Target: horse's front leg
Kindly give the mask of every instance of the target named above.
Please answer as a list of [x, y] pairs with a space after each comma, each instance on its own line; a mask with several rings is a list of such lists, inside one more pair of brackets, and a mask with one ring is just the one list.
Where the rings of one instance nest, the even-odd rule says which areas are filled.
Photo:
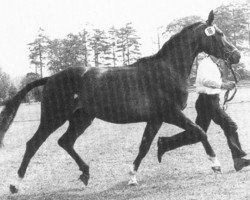
[[144, 133], [142, 139], [141, 144], [139, 148], [139, 152], [134, 162], [133, 163], [133, 169], [131, 169], [130, 174], [130, 179], [128, 184], [131, 185], [137, 185], [138, 183], [137, 184], [136, 174], [142, 160], [146, 155], [149, 150], [153, 140], [155, 136], [160, 128], [162, 124], [162, 122], [148, 122], [144, 131]]

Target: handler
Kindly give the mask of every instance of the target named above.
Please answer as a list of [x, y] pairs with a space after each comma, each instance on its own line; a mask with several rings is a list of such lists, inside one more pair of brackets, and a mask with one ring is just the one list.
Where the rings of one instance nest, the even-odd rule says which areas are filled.
[[[211, 121], [212, 120], [222, 128], [227, 139], [227, 142], [231, 152], [234, 163], [234, 167], [236, 171], [238, 171], [245, 167], [250, 165], [250, 160], [242, 158], [247, 155], [242, 149], [239, 141], [237, 129], [237, 125], [231, 118], [221, 107], [219, 102], [220, 100], [219, 96], [221, 89], [228, 90], [232, 90], [235, 86], [235, 82], [223, 82], [222, 80], [221, 73], [217, 65], [222, 61], [212, 56], [210, 56], [202, 60], [198, 68], [196, 80], [196, 90], [199, 95], [195, 106], [197, 113], [196, 124], [200, 126], [206, 133]], [[166, 152], [177, 148], [182, 146], [196, 143], [200, 141], [191, 131], [185, 131], [171, 137], [159, 137], [158, 142], [158, 161], [161, 162], [162, 155]]]

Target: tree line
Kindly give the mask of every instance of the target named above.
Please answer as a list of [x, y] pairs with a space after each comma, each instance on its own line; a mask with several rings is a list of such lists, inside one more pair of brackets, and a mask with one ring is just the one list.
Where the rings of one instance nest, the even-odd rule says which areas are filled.
[[109, 66], [116, 67], [122, 65], [128, 65], [137, 60], [140, 56], [140, 38], [137, 34], [136, 30], [133, 28], [132, 23], [126, 23], [125, 26], [119, 29], [113, 26], [106, 31], [99, 29], [88, 30], [86, 28], [77, 34], [70, 33], [64, 39], [51, 39], [44, 34], [44, 30], [40, 29], [37, 37], [33, 42], [28, 44], [30, 52], [29, 58], [32, 64], [35, 68], [35, 73], [43, 77], [43, 68], [46, 68], [53, 74], [65, 69], [70, 66], [96, 66], [94, 67]]
[[[70, 33], [64, 38], [51, 39], [46, 35], [44, 30], [40, 29], [37, 36], [34, 41], [28, 44], [30, 53], [29, 57], [31, 65], [34, 67], [34, 71], [27, 74], [21, 81], [20, 88], [30, 82], [43, 76], [45, 67], [52, 75], [71, 66], [91, 66], [100, 67], [104, 66], [117, 67], [124, 65], [128, 65], [136, 61], [140, 56], [140, 38], [130, 22], [121, 28], [111, 27], [106, 31], [99, 29], [91, 29], [86, 27], [80, 32], [76, 34]], [[250, 9], [249, 4], [239, 3], [223, 5], [215, 9], [215, 18], [214, 22], [224, 33], [230, 42], [232, 42], [242, 53], [246, 52], [250, 52], [250, 20]], [[198, 21], [204, 21], [200, 16], [189, 16], [174, 20], [166, 26], [161, 28], [162, 37], [166, 40], [170, 38], [175, 33], [179, 32], [182, 28]], [[5, 100], [14, 94], [17, 90], [7, 74], [0, 70], [0, 102]], [[40, 100], [41, 88], [38, 88], [31, 91], [26, 100], [33, 99], [37, 101]], [[205, 55], [200, 53], [195, 60], [191, 75], [191, 79], [195, 78], [197, 66], [199, 62]], [[240, 63], [237, 65], [233, 65], [234, 69], [240, 73], [242, 77], [246, 76], [244, 63]], [[230, 79], [230, 73], [224, 68], [226, 74]], [[159, 39], [158, 46], [161, 46]]]
[[[61, 39], [57, 38], [53, 39], [46, 35], [44, 30], [40, 28], [37, 36], [34, 41], [28, 44], [30, 65], [34, 67], [34, 72], [27, 73], [25, 77], [22, 78], [19, 88], [23, 88], [28, 83], [42, 77], [43, 77], [45, 67], [50, 74], [54, 74], [71, 66], [104, 67], [102, 66], [117, 67], [123, 65], [128, 65], [136, 61], [141, 56], [140, 47], [140, 38], [137, 34], [137, 32], [131, 23], [126, 23], [124, 27], [118, 28], [112, 26], [106, 31], [99, 29], [91, 29], [85, 28], [80, 32], [76, 34], [70, 33], [66, 37]], [[11, 81], [9, 75], [1, 71], [0, 72], [1, 84], [0, 89], [2, 89], [0, 93], [0, 104], [13, 95], [18, 90]], [[40, 101], [42, 88], [39, 87], [32, 90], [27, 96], [25, 100], [27, 103], [31, 100]]]

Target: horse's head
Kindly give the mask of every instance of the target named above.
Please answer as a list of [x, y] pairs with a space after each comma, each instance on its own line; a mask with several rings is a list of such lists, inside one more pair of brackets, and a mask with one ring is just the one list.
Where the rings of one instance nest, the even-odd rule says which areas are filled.
[[212, 24], [214, 19], [214, 14], [212, 10], [209, 14], [207, 21], [198, 28], [197, 28], [199, 36], [197, 36], [200, 40], [200, 51], [203, 51], [208, 54], [228, 61], [232, 64], [236, 64], [239, 62], [240, 58], [241, 57], [239, 52], [236, 47], [232, 44], [228, 42], [225, 36], [221, 30]]

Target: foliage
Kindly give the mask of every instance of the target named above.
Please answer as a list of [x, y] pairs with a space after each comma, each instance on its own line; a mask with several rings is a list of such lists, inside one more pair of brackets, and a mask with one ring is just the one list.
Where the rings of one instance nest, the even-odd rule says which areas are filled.
[[[42, 88], [44, 87], [41, 86], [39, 87], [37, 87], [30, 91], [26, 96], [24, 101], [26, 102], [35, 101], [41, 101], [42, 92]], [[25, 77], [24, 76], [22, 80], [21, 81], [21, 86], [20, 86], [21, 88], [25, 87], [28, 83], [32, 82], [40, 78], [40, 76], [38, 74], [34, 73], [27, 73]]]
[[105, 58], [109, 61], [110, 64], [107, 65], [115, 67], [117, 66], [118, 58], [118, 46], [117, 48], [118, 40], [119, 30], [113, 26], [108, 30], [108, 39], [110, 47], [109, 46], [110, 55]]
[[49, 40], [48, 43], [48, 69], [54, 73], [56, 73], [60, 71], [65, 69], [70, 66], [83, 66], [87, 64], [88, 64], [87, 57], [87, 50], [85, 44], [86, 43], [85, 38], [86, 35], [82, 34], [75, 35], [73, 34], [68, 34], [66, 38], [64, 39], [59, 39]]
[[[223, 32], [229, 41], [230, 42], [234, 44], [239, 50], [246, 50], [247, 48], [246, 46], [248, 38], [250, 40], [247, 26], [248, 26], [250, 14], [250, 8], [249, 4], [241, 3], [233, 3], [235, 4], [222, 5], [216, 9], [215, 21], [214, 22]], [[234, 71], [236, 71], [243, 79], [246, 75], [245, 65], [242, 62], [238, 64], [233, 66]], [[233, 79], [232, 75], [231, 74], [228, 69], [224, 69], [225, 76], [229, 79]]]
[[124, 65], [128, 65], [130, 64], [139, 58], [140, 54], [140, 50], [139, 48], [141, 44], [139, 42], [140, 37], [137, 36], [136, 31], [132, 26], [132, 24], [130, 23], [128, 23], [118, 31], [118, 33], [117, 38], [118, 36], [117, 44], [117, 48], [118, 48], [117, 52], [120, 52], [120, 55], [118, 57], [122, 59], [123, 66]]
[[37, 37], [33, 42], [28, 44], [30, 52], [29, 56], [30, 62], [31, 64], [35, 66], [35, 73], [38, 74], [38, 69], [40, 69], [40, 76], [43, 77], [43, 69], [45, 65], [46, 54], [47, 50], [47, 44], [48, 38], [45, 34], [44, 36], [44, 30], [40, 28], [39, 31], [39, 33]]
[[238, 49], [244, 49], [244, 43], [248, 38], [248, 26], [250, 15], [250, 8], [249, 4], [241, 3], [233, 3], [235, 4], [222, 5], [216, 9], [215, 21], [214, 22], [223, 32], [227, 37], [229, 41], [233, 43]]
[[92, 48], [94, 56], [94, 66], [97, 67], [101, 64], [105, 64], [104, 62], [106, 61], [105, 56], [105, 55], [110, 53], [110, 46], [107, 41], [107, 37], [105, 31], [98, 29], [94, 29], [94, 33], [90, 40], [90, 47]]
[[0, 70], [0, 104], [1, 104], [6, 100], [16, 94], [17, 90], [13, 83], [12, 83], [9, 75], [1, 70], [1, 67]]
[[78, 56], [82, 56], [84, 66], [90, 66], [89, 62], [90, 50], [89, 46], [88, 43], [89, 45], [89, 40], [90, 36], [88, 31], [85, 29], [83, 29], [83, 31], [79, 33], [78, 38], [79, 36], [79, 41], [81, 46], [80, 49], [80, 53], [82, 53]]
[[[247, 78], [247, 72], [246, 67], [244, 63], [240, 62], [239, 64], [235, 65], [232, 66], [233, 70], [236, 71], [239, 77], [236, 78], [239, 78], [239, 80]], [[229, 79], [234, 80], [234, 78], [232, 74], [230, 72]]]
[[128, 65], [135, 61], [140, 57], [140, 47], [139, 38], [136, 34], [136, 30], [133, 28], [131, 23], [127, 23], [125, 27], [118, 29], [113, 26], [107, 31], [98, 29], [88, 30], [84, 27], [83, 31], [77, 34], [68, 34], [66, 38], [60, 39], [57, 38], [52, 40], [43, 34], [43, 29], [40, 29], [40, 33], [34, 42], [27, 44], [29, 45], [30, 53], [29, 57], [31, 61], [36, 67], [36, 75], [38, 68], [42, 69], [45, 65], [53, 74], [72, 66], [91, 66], [92, 62], [95, 67], [104, 66], [116, 66], [120, 64]]
[[199, 21], [202, 21], [201, 17], [197, 16], [193, 15], [195, 16], [189, 16], [178, 19], [173, 20], [172, 22], [168, 24], [164, 32], [163, 31], [163, 35], [164, 35], [168, 38], [174, 34], [175, 34], [181, 31], [183, 28], [192, 24]]

